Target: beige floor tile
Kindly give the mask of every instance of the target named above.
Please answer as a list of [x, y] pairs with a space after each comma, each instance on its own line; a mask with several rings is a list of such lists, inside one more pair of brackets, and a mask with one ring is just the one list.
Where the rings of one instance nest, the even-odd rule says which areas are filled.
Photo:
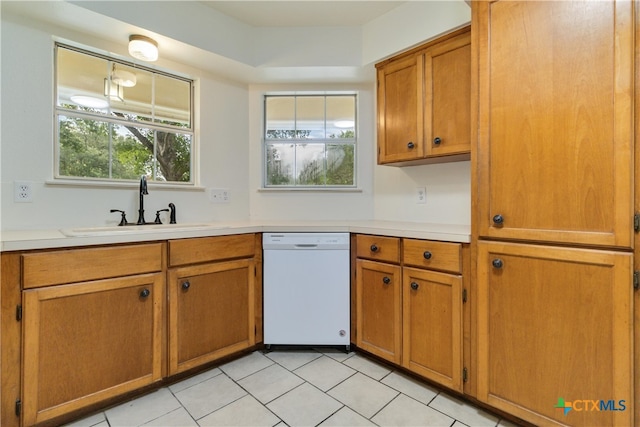
[[285, 368], [292, 371], [322, 356], [322, 354], [314, 350], [309, 350], [305, 351], [275, 351], [264, 354], [269, 358]]
[[167, 427], [198, 427], [198, 425], [185, 409], [182, 407], [167, 414], [148, 423], [144, 424], [144, 426]]
[[498, 424], [498, 427], [519, 427], [519, 424], [517, 424], [508, 420], [502, 418]]
[[176, 397], [189, 413], [196, 421], [205, 416], [238, 399], [246, 395], [245, 391], [225, 375], [219, 375], [176, 393]]
[[439, 391], [421, 382], [412, 378], [396, 372], [393, 372], [384, 378], [381, 382], [408, 396], [425, 404], [429, 404], [437, 395]]
[[351, 376], [356, 373], [356, 371], [326, 356], [323, 356], [295, 370], [294, 373], [325, 392]]
[[380, 380], [390, 373], [391, 369], [362, 356], [356, 354], [343, 362], [344, 364], [353, 368], [376, 380]]
[[267, 403], [282, 395], [303, 383], [302, 379], [279, 365], [275, 364], [266, 368], [240, 380], [238, 384], [250, 393], [262, 403]]
[[207, 380], [214, 377], [214, 376], [222, 374], [222, 370], [215, 368], [176, 383], [169, 386], [170, 391], [175, 394], [181, 391], [194, 385]]
[[433, 408], [467, 425], [476, 427], [485, 426], [496, 426], [499, 420], [499, 418], [472, 405], [452, 397], [441, 392], [429, 405]]
[[156, 391], [105, 411], [106, 418], [111, 426], [125, 427], [126, 426], [138, 426], [162, 416], [176, 409], [180, 408], [180, 403], [167, 388], [163, 388]]
[[220, 366], [220, 369], [232, 379], [236, 381], [241, 379], [273, 364], [274, 362], [259, 351], [255, 351], [249, 355]]
[[372, 379], [361, 373], [357, 373], [328, 392], [329, 395], [335, 398], [363, 416], [369, 418], [396, 397], [399, 393], [391, 388]]
[[455, 420], [421, 403], [402, 394], [401, 394], [385, 407], [371, 419], [375, 423], [381, 426], [402, 426], [447, 427], [451, 426]]
[[351, 427], [368, 426], [376, 426], [374, 424], [354, 411], [349, 408], [345, 406], [326, 420], [321, 423], [320, 426], [327, 427], [343, 427], [347, 426]]
[[279, 417], [288, 425], [293, 427], [298, 426], [314, 426], [326, 419], [340, 409], [343, 405], [311, 385], [307, 383], [305, 383], [268, 404], [267, 407]]
[[198, 424], [203, 427], [216, 426], [273, 426], [279, 423], [281, 420], [251, 396], [247, 395], [203, 418], [199, 420]]

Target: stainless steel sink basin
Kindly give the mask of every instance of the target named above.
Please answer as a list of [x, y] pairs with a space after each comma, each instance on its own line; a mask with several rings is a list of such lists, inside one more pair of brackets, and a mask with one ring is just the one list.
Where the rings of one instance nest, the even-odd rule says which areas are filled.
[[145, 225], [113, 226], [91, 227], [79, 228], [68, 228], [59, 230], [66, 236], [71, 237], [106, 236], [109, 235], [132, 234], [144, 234], [181, 231], [218, 229], [229, 228], [225, 226], [221, 226], [213, 224], [201, 223], [189, 223], [187, 224], [149, 224]]

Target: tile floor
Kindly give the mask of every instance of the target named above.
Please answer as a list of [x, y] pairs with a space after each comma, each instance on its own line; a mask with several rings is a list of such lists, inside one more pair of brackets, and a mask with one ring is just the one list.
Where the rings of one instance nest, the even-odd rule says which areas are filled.
[[336, 349], [322, 349], [314, 350], [280, 350], [264, 353], [258, 351], [185, 380], [68, 425], [73, 427], [88, 426], [104, 427], [137, 426], [163, 426], [167, 427], [206, 426], [443, 426], [453, 427], [474, 426], [515, 426], [509, 422], [445, 394], [353, 352], [348, 354]]

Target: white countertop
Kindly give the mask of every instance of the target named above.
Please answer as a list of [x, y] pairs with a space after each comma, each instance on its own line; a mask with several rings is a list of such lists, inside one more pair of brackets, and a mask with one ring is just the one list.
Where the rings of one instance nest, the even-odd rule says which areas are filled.
[[70, 237], [58, 229], [46, 230], [21, 230], [1, 231], [0, 236], [0, 251], [10, 251], [84, 246], [164, 240], [262, 232], [347, 232], [465, 243], [470, 242], [470, 226], [464, 225], [385, 221], [238, 221], [236, 222], [221, 222], [201, 223], [190, 229], [187, 223], [182, 229], [179, 224], [174, 227], [146, 229], [142, 226], [131, 226], [125, 230]]

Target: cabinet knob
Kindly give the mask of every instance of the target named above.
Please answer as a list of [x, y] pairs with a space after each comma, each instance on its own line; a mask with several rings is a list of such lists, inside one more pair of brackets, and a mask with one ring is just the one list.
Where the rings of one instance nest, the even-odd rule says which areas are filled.
[[416, 145], [412, 142], [409, 142], [407, 145], [407, 146], [409, 149], [413, 149], [415, 146]]
[[500, 226], [503, 224], [504, 220], [503, 216], [499, 214], [495, 215], [494, 215], [492, 219], [495, 225]]
[[430, 251], [426, 251], [423, 253], [423, 257], [428, 260], [432, 258], [432, 253]]
[[186, 291], [187, 290], [190, 288], [190, 282], [188, 281], [186, 281], [182, 283], [181, 288]]
[[504, 264], [502, 260], [498, 258], [497, 258], [492, 261], [492, 263], [493, 267], [497, 269], [498, 269], [502, 268]]
[[146, 288], [141, 291], [140, 292], [140, 298], [147, 298], [150, 294], [150, 293], [149, 289], [146, 289]]
[[418, 290], [419, 286], [418, 283], [414, 282], [410, 282], [412, 283], [410, 285], [413, 290]]
[[442, 141], [440, 137], [435, 137], [433, 141], [433, 144], [436, 145], [440, 145]]
[[377, 252], [379, 248], [378, 247], [378, 246], [374, 244], [373, 243], [370, 247], [371, 252]]
[[385, 276], [383, 279], [383, 283], [386, 284], [390, 284], [391, 280], [389, 277]]

